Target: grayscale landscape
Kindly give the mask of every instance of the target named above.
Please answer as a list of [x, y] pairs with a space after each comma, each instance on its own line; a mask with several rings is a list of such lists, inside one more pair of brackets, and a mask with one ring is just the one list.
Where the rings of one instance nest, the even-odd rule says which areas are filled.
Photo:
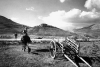
[[[12, 42], [6, 41], [0, 41], [0, 67], [75, 67], [72, 63], [65, 58], [64, 57], [62, 58], [63, 57], [58, 57], [55, 59], [54, 60], [51, 56], [50, 47], [50, 41], [36, 42], [34, 40], [30, 47], [32, 49], [30, 54], [29, 52], [28, 54], [27, 48], [25, 52], [22, 49], [22, 44], [20, 40], [18, 41], [10, 41]], [[28, 32], [28, 33], [31, 38], [32, 39], [36, 39], [40, 38], [45, 39], [52, 39], [56, 38], [57, 39], [64, 38], [70, 36], [78, 36], [76, 37], [83, 39], [87, 37], [83, 35], [79, 33], [78, 33], [78, 29], [77, 32], [77, 33], [69, 32], [70, 31], [65, 31], [56, 27], [45, 24], [43, 24], [33, 27], [29, 27]], [[22, 35], [21, 31], [19, 30], [24, 29], [24, 26], [20, 24], [18, 24], [4, 17], [0, 17], [1, 20], [2, 18], [2, 21], [0, 21], [0, 27], [1, 27], [0, 31], [2, 31], [1, 34], [0, 38], [1, 40], [4, 39], [14, 39], [14, 34], [12, 33], [17, 32], [18, 34], [18, 39], [20, 39]], [[100, 42], [98, 41], [94, 42], [94, 43], [92, 42], [77, 42], [80, 43], [80, 47], [79, 52], [80, 56], [85, 56], [89, 57], [94, 56], [100, 56], [100, 44], [99, 46]], [[96, 60], [93, 64], [92, 62], [93, 67], [99, 67], [100, 65], [98, 60]], [[94, 38], [99, 38], [99, 35], [95, 37], [93, 37], [87, 33], [88, 36], [93, 39]], [[83, 63], [84, 64], [80, 63], [80, 66], [83, 67], [88, 67], [87, 65]], [[97, 50], [96, 51], [95, 55], [93, 54], [93, 50]], [[93, 45], [95, 42], [95, 46], [96, 45], [98, 46], [94, 48]], [[8, 22], [5, 24], [3, 24], [3, 21]], [[88, 27], [83, 28], [86, 30], [88, 30]], [[9, 29], [9, 31], [6, 31], [6, 29]], [[84, 30], [82, 33], [85, 32]], [[82, 30], [84, 29], [79, 29]], [[31, 34], [33, 33], [34, 35]], [[3, 27], [3, 31], [2, 29]], [[99, 33], [98, 31], [97, 33]], [[10, 29], [11, 28], [13, 29]], [[56, 33], [57, 32], [59, 33]]]
[[[0, 67], [100, 67], [100, 0], [0, 0]], [[25, 36], [27, 36], [26, 38], [25, 40]]]

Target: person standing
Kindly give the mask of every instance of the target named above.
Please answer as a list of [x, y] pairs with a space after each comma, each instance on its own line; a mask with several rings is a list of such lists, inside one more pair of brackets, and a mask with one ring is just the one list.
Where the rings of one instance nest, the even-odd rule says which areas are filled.
[[27, 29], [29, 28], [25, 27], [25, 29], [23, 31], [24, 34], [27, 33]]
[[16, 40], [18, 35], [17, 33], [16, 33], [14, 34], [15, 38]]
[[30, 38], [27, 33], [27, 28], [25, 28], [25, 30], [23, 32], [24, 35], [21, 37], [21, 41], [23, 45], [22, 47], [22, 51], [23, 49], [25, 52], [26, 48], [28, 48], [28, 54], [31, 50], [28, 45], [28, 43], [31, 43], [32, 42]]
[[22, 45], [23, 43], [22, 50], [24, 50], [25, 51], [27, 47], [28, 49], [28, 54], [30, 51], [30, 47], [29, 49], [28, 43], [31, 43], [32, 42], [30, 38], [26, 32], [22, 37], [21, 39]]

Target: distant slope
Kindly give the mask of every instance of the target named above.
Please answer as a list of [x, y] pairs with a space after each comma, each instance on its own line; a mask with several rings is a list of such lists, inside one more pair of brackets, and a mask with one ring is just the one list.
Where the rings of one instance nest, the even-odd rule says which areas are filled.
[[92, 25], [78, 29], [75, 29], [74, 32], [78, 33], [82, 33], [85, 34], [83, 33], [93, 36], [100, 36], [100, 24], [92, 24]]
[[37, 35], [50, 36], [66, 36], [74, 34], [68, 31], [65, 31], [56, 27], [45, 24], [41, 24], [41, 25], [33, 27], [34, 28], [29, 29], [29, 33], [32, 34]]
[[42, 24], [38, 26], [33, 27], [29, 27], [21, 24], [19, 24], [3, 16], [0, 16], [0, 34], [9, 34], [14, 33], [12, 34], [17, 33], [22, 33], [23, 29], [26, 27], [30, 28], [28, 30], [29, 35], [30, 34], [35, 35], [50, 36], [62, 36], [75, 35], [75, 34], [68, 31], [65, 31], [56, 27], [45, 24]]
[[19, 24], [15, 22], [14, 22], [11, 20], [3, 16], [0, 16], [0, 34], [4, 34], [13, 33], [21, 33], [21, 32], [25, 26], [26, 28], [27, 26]]
[[94, 24], [81, 28], [73, 30], [76, 32], [87, 33], [91, 31], [92, 30], [92, 26], [96, 25]]

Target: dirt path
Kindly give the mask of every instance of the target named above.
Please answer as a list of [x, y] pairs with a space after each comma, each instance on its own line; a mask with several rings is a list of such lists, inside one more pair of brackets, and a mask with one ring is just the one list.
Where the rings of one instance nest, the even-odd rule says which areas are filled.
[[34, 52], [34, 49], [32, 53], [28, 54], [27, 52], [23, 52], [21, 48], [21, 46], [17, 45], [11, 45], [9, 46], [3, 46], [1, 47], [0, 45], [0, 67], [76, 67], [74, 66], [69, 62], [67, 62], [63, 60], [55, 60], [50, 57], [50, 53], [48, 52]]

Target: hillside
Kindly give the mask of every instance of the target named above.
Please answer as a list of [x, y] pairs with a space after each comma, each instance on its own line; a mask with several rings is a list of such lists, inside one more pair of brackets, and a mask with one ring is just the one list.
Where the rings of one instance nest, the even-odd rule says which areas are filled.
[[35, 35], [40, 35], [45, 36], [43, 35], [48, 36], [65, 36], [74, 34], [68, 31], [65, 31], [56, 27], [45, 24], [41, 24], [41, 25], [36, 26], [30, 29], [29, 28], [29, 33]]
[[56, 27], [45, 24], [42, 24], [34, 27], [30, 27], [20, 24], [17, 23], [12, 21], [12, 20], [9, 19], [3, 16], [0, 16], [0, 34], [6, 34], [17, 33], [21, 33], [24, 28], [26, 27], [30, 28], [28, 29], [28, 33], [32, 35], [36, 35], [49, 36], [64, 36], [73, 35], [75, 34], [68, 31], [65, 31]]
[[75, 29], [74, 32], [79, 33], [88, 34], [86, 35], [96, 36], [96, 37], [100, 36], [100, 24], [93, 24], [79, 29]]
[[24, 25], [19, 24], [15, 22], [14, 22], [11, 20], [3, 16], [0, 16], [0, 34], [4, 34], [13, 33], [21, 33], [21, 31], [22, 31], [24, 27], [27, 27]]

